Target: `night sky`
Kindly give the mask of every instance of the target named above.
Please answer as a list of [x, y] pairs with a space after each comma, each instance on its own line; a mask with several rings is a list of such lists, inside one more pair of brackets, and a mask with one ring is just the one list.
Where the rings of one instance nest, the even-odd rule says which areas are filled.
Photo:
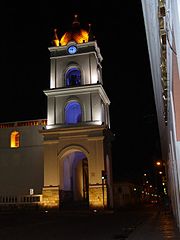
[[112, 141], [113, 164], [114, 178], [118, 180], [126, 179], [139, 180], [145, 170], [151, 168], [153, 160], [161, 158], [160, 151], [158, 129], [149, 61], [141, 4], [140, 0], [138, 1], [129, 0], [118, 3], [113, 3], [109, 6], [103, 6], [101, 2], [72, 1], [52, 8], [42, 9], [29, 9], [7, 8], [3, 10], [4, 14], [0, 16], [1, 38], [1, 67], [0, 122], [6, 122], [28, 120], [46, 118], [47, 108], [47, 99], [42, 90], [49, 89], [50, 77], [50, 63], [48, 47], [52, 46], [51, 42], [53, 35], [53, 29], [57, 27], [59, 35], [61, 35], [70, 28], [74, 18], [74, 14], [78, 14], [80, 23], [82, 27], [86, 27], [88, 23], [92, 23], [92, 30], [102, 55], [103, 86], [111, 102], [110, 107], [110, 113], [111, 129], [116, 138]]

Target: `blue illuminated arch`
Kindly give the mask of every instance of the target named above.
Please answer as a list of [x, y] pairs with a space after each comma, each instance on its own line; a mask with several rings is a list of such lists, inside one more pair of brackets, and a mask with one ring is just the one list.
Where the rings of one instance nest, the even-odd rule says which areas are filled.
[[82, 121], [82, 115], [81, 104], [80, 106], [79, 102], [75, 101], [72, 101], [68, 103], [65, 108], [65, 123], [68, 124], [74, 124], [78, 123]]
[[79, 69], [77, 68], [73, 68], [69, 69], [66, 73], [65, 77], [66, 83], [66, 87], [77, 86], [79, 86], [81, 83], [81, 73]]

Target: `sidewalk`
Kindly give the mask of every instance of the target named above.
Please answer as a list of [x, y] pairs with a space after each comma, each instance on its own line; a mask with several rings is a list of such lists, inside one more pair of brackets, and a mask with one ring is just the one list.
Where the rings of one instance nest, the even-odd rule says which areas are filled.
[[168, 239], [175, 240], [180, 240], [180, 232], [177, 227], [174, 219], [169, 209], [161, 209], [157, 208], [155, 208], [153, 213], [146, 221], [142, 223], [129, 235], [127, 239], [130, 240], [170, 240]]

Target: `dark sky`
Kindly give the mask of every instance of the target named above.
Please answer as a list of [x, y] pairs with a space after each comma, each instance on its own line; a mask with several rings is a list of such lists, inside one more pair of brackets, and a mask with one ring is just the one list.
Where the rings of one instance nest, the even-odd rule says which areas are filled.
[[38, 9], [29, 9], [7, 8], [3, 10], [4, 14], [0, 17], [1, 37], [1, 86], [0, 105], [1, 109], [0, 122], [28, 120], [42, 118], [46, 118], [46, 110], [47, 99], [42, 91], [49, 88], [50, 64], [48, 47], [50, 47], [54, 28], [58, 29], [59, 34], [62, 34], [70, 28], [74, 18], [74, 14], [78, 14], [82, 27], [90, 23], [102, 55], [103, 86], [111, 102], [110, 107], [111, 130], [115, 135], [115, 139], [112, 144], [113, 156], [113, 166], [115, 178], [119, 179], [123, 179], [124, 177], [136, 179], [142, 176], [143, 170], [152, 166], [152, 160], [160, 157], [159, 146], [158, 131], [152, 84], [143, 18], [140, 0], [138, 1], [129, 0], [118, 3], [111, 1], [111, 5], [104, 6], [103, 2], [69, 1], [54, 8]]

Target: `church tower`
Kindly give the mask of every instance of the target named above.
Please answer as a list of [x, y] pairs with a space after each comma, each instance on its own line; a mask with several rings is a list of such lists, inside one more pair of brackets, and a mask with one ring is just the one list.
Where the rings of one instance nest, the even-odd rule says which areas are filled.
[[50, 57], [50, 89], [43, 91], [47, 97], [47, 124], [46, 128], [39, 132], [43, 135], [44, 147], [44, 186], [42, 191], [43, 195], [43, 205], [46, 207], [61, 207], [69, 205], [85, 205], [90, 208], [107, 208], [112, 207], [113, 203], [112, 194], [112, 169], [111, 148], [112, 134], [110, 130], [110, 124], [109, 109], [110, 101], [103, 87], [102, 72], [102, 68], [101, 63], [103, 59], [96, 41], [91, 36], [90, 24], [88, 30], [81, 28], [77, 15], [75, 15], [71, 31], [66, 32], [60, 39], [56, 29], [54, 31], [53, 46], [49, 47]]

